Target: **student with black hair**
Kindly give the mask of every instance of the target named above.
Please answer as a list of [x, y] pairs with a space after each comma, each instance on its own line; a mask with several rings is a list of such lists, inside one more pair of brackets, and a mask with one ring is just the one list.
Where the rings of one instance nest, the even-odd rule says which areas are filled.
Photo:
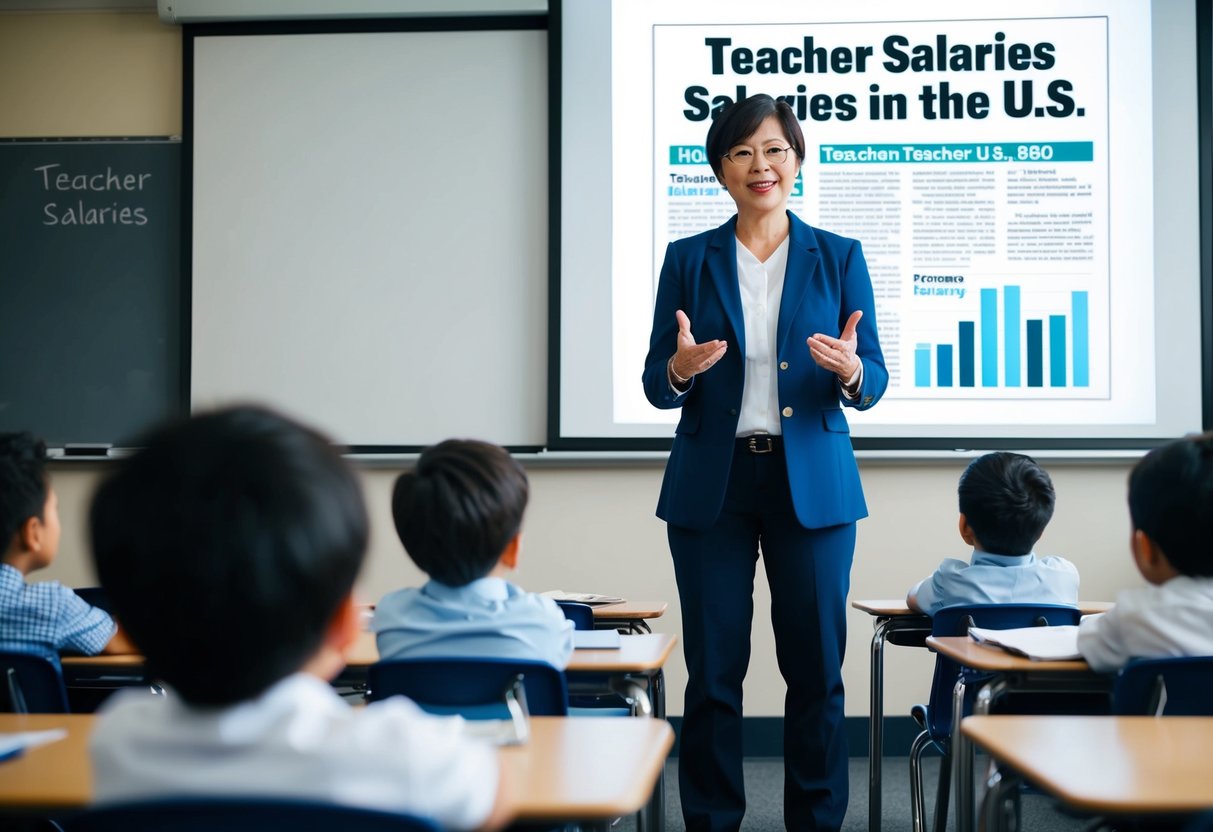
[[61, 650], [84, 655], [133, 652], [133, 648], [106, 612], [89, 604], [69, 588], [56, 581], [26, 583], [28, 574], [51, 565], [58, 551], [60, 539], [58, 499], [46, 469], [46, 444], [26, 432], [0, 435], [0, 650], [42, 655], [57, 663]]
[[451, 439], [424, 450], [415, 468], [397, 478], [392, 497], [392, 510], [397, 532], [408, 555], [431, 579], [421, 587], [401, 589], [384, 597], [375, 608], [373, 623], [381, 658], [499, 657], [543, 661], [563, 670], [572, 652], [572, 626], [552, 599], [524, 591], [504, 578], [517, 565], [521, 546], [521, 525], [530, 490], [524, 469], [502, 448], [487, 442]]
[[1128, 502], [1132, 527], [1131, 550], [1136, 566], [1150, 586], [1119, 593], [1115, 606], [1105, 614], [1085, 618], [1080, 624], [1077, 646], [1094, 671], [1114, 671], [1132, 659], [1213, 655], [1213, 432], [1181, 438], [1152, 450], [1136, 464], [1129, 477]]
[[1029, 456], [1006, 452], [992, 452], [971, 461], [958, 482], [960, 537], [974, 549], [970, 562], [952, 558], [944, 560], [935, 572], [915, 585], [907, 594], [907, 605], [930, 616], [947, 606], [1006, 603], [1076, 605], [1079, 580], [1077, 569], [1068, 559], [1052, 556], [1038, 558], [1032, 551], [1052, 516], [1055, 502], [1053, 483], [1047, 473]]
[[98, 490], [91, 509], [91, 535], [98, 574], [116, 612], [145, 656], [149, 673], [170, 687], [164, 698], [118, 694], [104, 707], [91, 739], [96, 800], [103, 803], [187, 796], [260, 797], [318, 800], [429, 817], [449, 829], [496, 828], [508, 819], [504, 768], [492, 748], [466, 736], [462, 719], [430, 716], [402, 697], [352, 709], [327, 683], [345, 665], [344, 652], [357, 637], [360, 621], [352, 593], [368, 541], [368, 519], [356, 475], [324, 437], [269, 410], [241, 407], [202, 415], [158, 429]]

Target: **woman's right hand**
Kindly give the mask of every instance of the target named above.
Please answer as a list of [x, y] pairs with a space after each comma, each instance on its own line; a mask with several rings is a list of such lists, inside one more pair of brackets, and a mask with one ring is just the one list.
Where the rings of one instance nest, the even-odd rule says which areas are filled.
[[681, 310], [676, 310], [676, 318], [678, 326], [677, 350], [670, 362], [669, 369], [674, 377], [671, 381], [685, 383], [694, 376], [709, 369], [723, 357], [727, 350], [727, 342], [720, 340], [713, 340], [700, 344], [696, 343], [691, 332], [691, 326], [688, 316]]

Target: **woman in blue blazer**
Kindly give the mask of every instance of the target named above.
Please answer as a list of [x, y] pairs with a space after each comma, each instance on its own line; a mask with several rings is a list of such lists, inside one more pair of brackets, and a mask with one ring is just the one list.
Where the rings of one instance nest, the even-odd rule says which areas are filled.
[[737, 830], [746, 811], [742, 775], [742, 684], [749, 661], [753, 582], [759, 551], [769, 580], [778, 664], [787, 685], [784, 730], [786, 828], [839, 830], [847, 807], [847, 764], [841, 667], [845, 645], [845, 607], [857, 520], [867, 514], [843, 407], [869, 408], [879, 400], [889, 381], [875, 327], [874, 297], [859, 243], [809, 226], [786, 210], [804, 156], [804, 138], [789, 105], [758, 94], [720, 112], [708, 132], [707, 152], [717, 177], [737, 204], [737, 215], [718, 228], [669, 244], [660, 278], [652, 332], [643, 379], [647, 397], [658, 408], [682, 408], [656, 511], [666, 523], [681, 601], [688, 680], [680, 745], [680, 789], [687, 830]]

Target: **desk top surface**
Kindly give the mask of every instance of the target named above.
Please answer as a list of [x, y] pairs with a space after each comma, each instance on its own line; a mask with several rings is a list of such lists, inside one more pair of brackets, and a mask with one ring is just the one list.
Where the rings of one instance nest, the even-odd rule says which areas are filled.
[[[876, 617], [928, 617], [919, 612], [911, 610], [903, 599], [853, 600], [850, 605], [856, 609]], [[1114, 606], [1114, 602], [1090, 601], [1079, 601], [1078, 606], [1082, 614], [1086, 615], [1106, 612]]]
[[[619, 648], [574, 650], [568, 669], [573, 672], [622, 672], [651, 673], [663, 668], [677, 642], [677, 637], [667, 633], [621, 635]], [[142, 655], [127, 655], [107, 655], [88, 657], [62, 657], [64, 666], [98, 668], [128, 668], [143, 665]], [[355, 668], [368, 666], [379, 659], [374, 633], [362, 632], [347, 655], [348, 665]]]
[[1213, 717], [984, 716], [966, 717], [961, 728], [972, 741], [1040, 787], [1078, 809], [1101, 813], [1191, 812], [1213, 807]]
[[[597, 717], [538, 717], [531, 719], [532, 736], [526, 745], [502, 749], [503, 760], [515, 773], [513, 799], [519, 819], [529, 821], [605, 819], [637, 811], [649, 797], [673, 742], [673, 731], [664, 720]], [[0, 763], [0, 811], [24, 811], [76, 809], [87, 805], [92, 795], [92, 771], [86, 747], [95, 719], [94, 715], [0, 715], [0, 732], [66, 728], [67, 738], [28, 751], [19, 758]]]
[[624, 601], [612, 604], [592, 605], [594, 618], [612, 621], [626, 621], [652, 619], [658, 618], [664, 615], [668, 608], [668, 602], [660, 601]]
[[1091, 672], [1086, 660], [1046, 661], [1036, 661], [1009, 653], [1002, 649], [977, 643], [967, 636], [938, 637], [930, 635], [926, 640], [926, 646], [966, 667], [984, 671], [1001, 672]]
[[[667, 633], [621, 635], [619, 648], [601, 649], [574, 649], [567, 669], [572, 672], [652, 672], [662, 669], [677, 642], [677, 637]], [[346, 658], [350, 667], [365, 667], [379, 660], [379, 655], [373, 633], [363, 632]]]

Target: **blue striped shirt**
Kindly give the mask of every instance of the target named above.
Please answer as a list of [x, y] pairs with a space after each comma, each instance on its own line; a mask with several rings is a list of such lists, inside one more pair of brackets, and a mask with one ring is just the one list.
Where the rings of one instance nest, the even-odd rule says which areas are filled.
[[31, 653], [42, 655], [57, 662], [59, 651], [69, 651], [86, 655], [96, 655], [102, 651], [116, 632], [116, 624], [106, 612], [90, 605], [69, 588], [56, 581], [26, 583], [24, 575], [17, 569], [7, 564], [0, 564], [0, 651]]

